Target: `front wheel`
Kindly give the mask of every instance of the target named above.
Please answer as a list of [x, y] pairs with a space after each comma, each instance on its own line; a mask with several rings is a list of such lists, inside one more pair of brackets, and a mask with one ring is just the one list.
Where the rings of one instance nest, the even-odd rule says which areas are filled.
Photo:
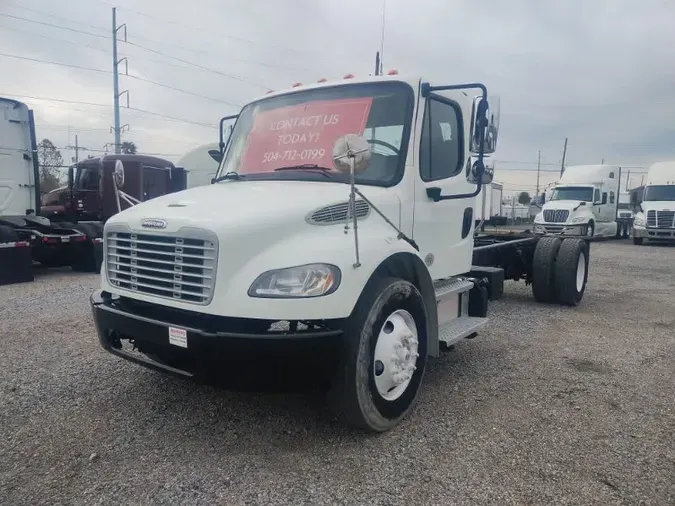
[[588, 278], [589, 254], [589, 248], [587, 243], [581, 239], [565, 239], [562, 243], [557, 255], [555, 277], [556, 283], [555, 287], [558, 302], [565, 305], [574, 306], [578, 305], [584, 295]]
[[422, 379], [427, 360], [428, 344], [426, 311], [422, 296], [416, 287], [407, 281], [397, 278], [375, 278], [367, 284], [345, 326], [345, 341], [342, 360], [332, 384], [330, 395], [331, 404], [336, 414], [348, 423], [371, 432], [383, 432], [395, 426], [409, 411], [417, 395]]
[[644, 239], [640, 237], [633, 237], [634, 246], [635, 245], [642, 245], [644, 241]]

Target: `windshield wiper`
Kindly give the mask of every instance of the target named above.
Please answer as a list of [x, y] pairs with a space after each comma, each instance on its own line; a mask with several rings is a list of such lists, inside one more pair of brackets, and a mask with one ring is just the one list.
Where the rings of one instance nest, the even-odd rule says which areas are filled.
[[226, 180], [240, 180], [245, 178], [246, 176], [240, 174], [236, 172], [230, 171], [232, 172], [228, 172], [223, 175], [218, 177], [213, 180], [213, 183], [217, 183]]
[[332, 170], [331, 169], [314, 164], [303, 164], [299, 165], [296, 165], [280, 167], [274, 169], [274, 171], [315, 171], [320, 173], [328, 178], [333, 178]]

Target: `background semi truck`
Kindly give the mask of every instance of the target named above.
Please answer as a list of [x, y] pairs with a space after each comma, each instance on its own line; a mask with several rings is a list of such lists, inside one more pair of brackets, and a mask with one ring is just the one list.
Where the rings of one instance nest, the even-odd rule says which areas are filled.
[[[486, 324], [489, 301], [501, 297], [505, 279], [530, 282], [536, 301], [576, 306], [584, 295], [588, 274], [589, 244], [581, 238], [474, 235], [477, 196], [493, 177], [482, 160], [496, 149], [500, 110], [489, 109], [487, 90], [482, 84], [434, 85], [418, 77], [389, 75], [299, 86], [269, 94], [242, 108], [214, 183], [148, 201], [113, 216], [105, 225], [106, 247], [100, 287], [90, 298], [101, 347], [113, 354], [149, 368], [187, 378], [202, 378], [210, 365], [241, 364], [243, 342], [254, 348], [252, 368], [269, 347], [288, 349], [302, 342], [313, 350], [338, 342], [333, 364], [323, 370], [329, 376], [328, 399], [336, 414], [347, 422], [372, 432], [393, 428], [409, 410], [418, 394], [428, 359], [472, 336]], [[298, 369], [302, 363], [273, 353], [274, 363]]]
[[542, 207], [542, 211], [535, 217], [535, 234], [555, 234], [592, 237], [615, 237], [617, 233], [617, 211], [621, 172], [620, 167], [611, 165], [580, 165], [566, 167], [565, 171], [553, 189], [551, 196]]
[[620, 192], [617, 207], [617, 229], [616, 238], [626, 238], [630, 237], [631, 230], [633, 223], [634, 214], [630, 199], [630, 192]]
[[640, 246], [645, 240], [660, 241], [675, 241], [675, 160], [654, 163], [649, 167], [644, 187], [635, 192], [637, 211], [635, 215], [631, 235], [635, 244]]
[[[24, 103], [0, 97], [0, 284], [33, 280], [32, 263], [37, 262], [47, 267], [70, 266], [75, 270], [98, 273], [101, 262], [104, 222], [112, 215], [138, 202], [186, 188], [184, 172], [167, 160], [139, 155], [107, 155], [103, 157], [84, 160], [68, 169], [68, 183], [64, 186], [41, 196], [39, 161], [37, 155], [35, 129], [32, 111]], [[121, 167], [126, 176], [118, 187], [113, 181], [116, 167]]]

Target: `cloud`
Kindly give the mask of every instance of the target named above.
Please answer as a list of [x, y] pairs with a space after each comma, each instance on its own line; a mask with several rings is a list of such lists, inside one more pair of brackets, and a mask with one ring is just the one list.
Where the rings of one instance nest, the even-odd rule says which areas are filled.
[[[385, 69], [395, 67], [402, 73], [419, 75], [436, 82], [481, 81], [500, 96], [502, 117], [496, 177], [514, 189], [535, 187], [537, 152], [541, 150], [544, 170], [557, 171], [565, 138], [569, 138], [567, 160], [570, 164], [609, 162], [641, 167], [659, 159], [675, 158], [675, 71], [671, 53], [675, 43], [675, 4], [667, 0], [541, 2], [533, 0], [496, 1], [387, 0], [384, 54]], [[120, 57], [128, 57], [130, 77], [120, 76], [120, 90], [129, 90], [130, 106], [144, 111], [122, 109], [122, 123], [131, 125], [123, 138], [134, 141], [142, 151], [180, 155], [199, 144], [216, 141], [218, 130], [177, 120], [217, 125], [218, 119], [270, 88], [286, 87], [294, 82], [338, 77], [349, 71], [361, 75], [373, 72], [375, 51], [380, 48], [382, 1], [338, 0], [278, 2], [271, 0], [234, 1], [197, 0], [172, 4], [156, 0], [119, 0], [118, 22], [126, 24], [127, 43], [119, 43]], [[0, 57], [0, 93], [95, 103], [101, 106], [23, 99], [36, 109], [39, 137], [50, 137], [59, 146], [71, 145], [76, 132], [80, 143], [97, 150], [111, 141], [112, 103], [111, 9], [107, 1], [74, 0], [57, 8], [49, 0], [16, 1], [0, 5], [0, 23], [0, 52], [102, 70], [95, 72]], [[554, 181], [556, 172], [543, 173], [540, 181]], [[62, 28], [23, 21], [18, 16]]]

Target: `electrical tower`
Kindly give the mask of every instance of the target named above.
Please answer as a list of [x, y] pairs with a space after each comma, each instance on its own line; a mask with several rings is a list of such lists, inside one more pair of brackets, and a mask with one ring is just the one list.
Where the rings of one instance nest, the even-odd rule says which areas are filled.
[[124, 127], [120, 127], [120, 109], [119, 100], [122, 94], [126, 94], [127, 102], [127, 109], [129, 106], [129, 93], [127, 89], [119, 93], [119, 65], [124, 60], [126, 67], [126, 72], [128, 75], [128, 61], [126, 57], [118, 59], [117, 45], [118, 41], [118, 34], [119, 30], [124, 29], [124, 42], [127, 42], [127, 31], [126, 24], [117, 25], [116, 12], [116, 8], [112, 7], [112, 27], [113, 49], [113, 81], [114, 115], [114, 125], [111, 129], [114, 134], [114, 144], [115, 154], [121, 154], [121, 134]]

